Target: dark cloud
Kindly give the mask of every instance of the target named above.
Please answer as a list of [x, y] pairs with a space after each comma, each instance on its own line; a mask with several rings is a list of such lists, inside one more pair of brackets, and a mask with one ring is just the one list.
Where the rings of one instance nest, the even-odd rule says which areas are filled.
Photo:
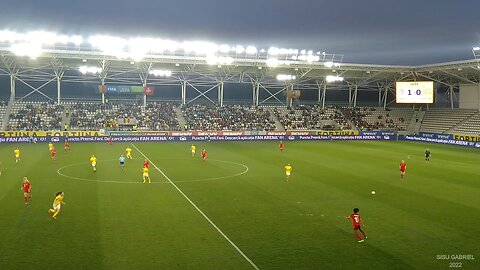
[[87, 35], [91, 33], [108, 33], [131, 36], [138, 35], [159, 36], [182, 40], [187, 39], [205, 39], [236, 44], [306, 48], [344, 54], [346, 62], [389, 64], [420, 64], [472, 58], [470, 48], [480, 43], [478, 21], [479, 1], [471, 0], [456, 1], [452, 0], [422, 1], [405, 0], [399, 1], [371, 0], [334, 0], [330, 1], [312, 0], [254, 0], [232, 1], [206, 0], [184, 1], [178, 0], [148, 1], [144, 0], [128, 1], [103, 1], [93, 0], [69, 1], [1, 0], [2, 8], [0, 12], [0, 25], [4, 28], [24, 30], [42, 28], [61, 32]]

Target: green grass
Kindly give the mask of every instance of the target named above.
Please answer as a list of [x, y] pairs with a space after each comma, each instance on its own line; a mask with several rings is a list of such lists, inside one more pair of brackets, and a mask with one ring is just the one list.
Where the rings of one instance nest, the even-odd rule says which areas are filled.
[[[277, 142], [258, 142], [198, 143], [197, 150], [207, 148], [209, 161], [204, 162], [198, 157], [191, 159], [188, 143], [141, 143], [135, 144], [233, 242], [261, 269], [447, 269], [451, 260], [437, 260], [437, 255], [474, 254], [476, 261], [462, 261], [464, 269], [480, 269], [480, 248], [478, 232], [480, 201], [480, 153], [477, 149], [404, 142], [287, 142], [285, 152], [280, 154]], [[0, 145], [2, 159], [0, 182], [0, 269], [255, 269], [239, 253], [160, 172], [151, 166], [151, 177], [154, 184], [141, 184], [142, 155], [132, 146], [134, 159], [127, 161], [126, 170], [122, 172], [116, 160], [128, 144], [71, 144], [72, 152], [64, 154], [62, 145], [58, 145], [58, 161], [51, 162], [47, 144], [19, 145], [23, 159], [16, 166], [13, 155], [14, 145]], [[352, 233], [351, 222], [342, 217], [351, 213], [353, 207], [359, 207], [369, 237], [365, 243], [357, 243]], [[57, 220], [53, 221], [47, 212], [57, 191], [65, 191], [65, 203]], [[20, 188], [22, 176], [28, 176], [32, 184], [32, 201], [25, 206]], [[400, 182], [398, 164], [404, 158], [408, 165], [406, 180]], [[98, 173], [91, 172], [88, 160], [93, 152], [98, 158]], [[285, 181], [283, 166], [290, 162], [294, 170], [289, 182]], [[428, 165], [423, 158], [423, 152], [428, 146], [432, 152], [432, 162]]]

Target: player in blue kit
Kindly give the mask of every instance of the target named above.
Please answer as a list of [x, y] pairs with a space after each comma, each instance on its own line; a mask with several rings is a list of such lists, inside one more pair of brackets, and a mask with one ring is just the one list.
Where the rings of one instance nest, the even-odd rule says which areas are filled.
[[124, 170], [125, 160], [126, 160], [124, 156], [122, 154], [119, 158], [119, 160], [122, 171]]

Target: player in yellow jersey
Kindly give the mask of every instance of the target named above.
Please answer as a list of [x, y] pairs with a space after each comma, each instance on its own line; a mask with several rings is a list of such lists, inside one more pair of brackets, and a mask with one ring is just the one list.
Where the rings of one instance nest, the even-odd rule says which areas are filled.
[[292, 168], [293, 167], [289, 164], [288, 164], [283, 168], [285, 168], [286, 180], [287, 181], [288, 181], [291, 174]]
[[196, 147], [193, 143], [191, 146], [191, 151], [192, 159], [195, 155], [196, 149]]
[[128, 146], [125, 150], [126, 152], [126, 156], [128, 159], [132, 159], [131, 153], [132, 151], [133, 150], [129, 147]]
[[51, 153], [54, 148], [53, 143], [50, 142], [48, 145], [49, 150]]
[[149, 169], [146, 167], [144, 167], [143, 170], [143, 183], [146, 183], [148, 179], [148, 183], [152, 182], [151, 181], [150, 177], [149, 176]]
[[20, 150], [17, 148], [14, 149], [14, 154], [16, 159], [16, 163], [18, 163], [20, 160]]
[[96, 167], [97, 159], [93, 154], [90, 159], [91, 164], [93, 172], [96, 172], [97, 171]]
[[55, 196], [55, 198], [53, 204], [53, 208], [48, 210], [49, 213], [53, 213], [52, 219], [53, 218], [55, 220], [60, 211], [62, 203], [63, 204], [65, 204], [65, 202], [63, 202], [64, 196], [64, 192], [58, 192]]

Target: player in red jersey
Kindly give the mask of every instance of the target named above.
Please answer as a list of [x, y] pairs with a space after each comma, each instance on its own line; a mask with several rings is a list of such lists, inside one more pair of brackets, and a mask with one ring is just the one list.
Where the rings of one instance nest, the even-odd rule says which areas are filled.
[[64, 149], [66, 153], [68, 151], [71, 152], [68, 140], [66, 138], [65, 143]]
[[[345, 217], [348, 219], [351, 219], [353, 222], [353, 229], [355, 237], [358, 239], [358, 242], [364, 242], [364, 239], [366, 239], [367, 237], [366, 233], [361, 229], [361, 225], [365, 226], [359, 214], [358, 215], [359, 209], [354, 207], [353, 212], [350, 216]], [[364, 238], [363, 240], [362, 238], [358, 233], [358, 231], [360, 231]]]
[[404, 160], [402, 160], [399, 166], [400, 171], [400, 175], [401, 179], [404, 179], [405, 175], [406, 168], [406, 164]]
[[145, 168], [149, 168], [150, 163], [149, 162], [146, 158], [143, 164], [144, 169]]
[[21, 188], [23, 190], [24, 194], [24, 198], [25, 204], [28, 204], [28, 202], [31, 197], [31, 185], [26, 176], [25, 178], [24, 176]]
[[54, 147], [51, 152], [52, 160], [54, 160], [55, 162], [56, 158], [56, 150]]
[[109, 144], [112, 145], [113, 145], [113, 141], [112, 136], [109, 136]]
[[205, 162], [207, 154], [207, 153], [205, 149], [203, 149], [201, 153], [202, 158]]
[[279, 148], [281, 152], [283, 152], [284, 146], [284, 145], [283, 141], [280, 141]]

